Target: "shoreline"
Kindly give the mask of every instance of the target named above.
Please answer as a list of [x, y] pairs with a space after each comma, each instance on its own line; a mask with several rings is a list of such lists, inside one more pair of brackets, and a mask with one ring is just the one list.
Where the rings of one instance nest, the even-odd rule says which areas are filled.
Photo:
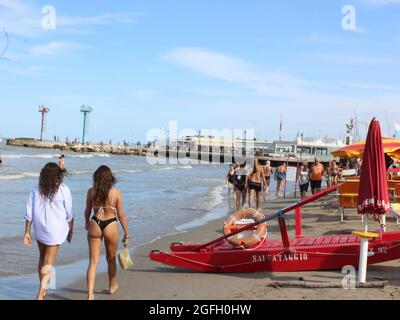
[[[389, 280], [389, 285], [383, 289], [357, 289], [353, 290], [333, 289], [275, 288], [266, 286], [272, 281], [282, 281], [341, 282], [344, 276], [340, 270], [328, 271], [314, 271], [287, 273], [219, 274], [207, 274], [167, 266], [151, 261], [147, 256], [154, 249], [168, 250], [170, 243], [177, 242], [189, 242], [202, 243], [220, 236], [225, 218], [221, 218], [210, 222], [203, 226], [194, 228], [185, 232], [161, 237], [153, 242], [138, 247], [133, 252], [134, 267], [127, 271], [118, 270], [119, 291], [111, 297], [107, 292], [108, 282], [105, 272], [97, 275], [95, 295], [97, 300], [254, 300], [294, 300], [309, 299], [314, 300], [327, 299], [359, 300], [378, 299], [400, 299], [400, 279], [397, 275], [397, 271], [400, 266], [400, 261], [396, 260], [376, 265], [368, 265], [368, 281], [381, 280]], [[303, 230], [304, 236], [336, 232], [348, 233], [359, 228], [362, 225], [357, 214], [350, 215], [346, 223], [340, 223], [340, 218], [336, 209], [321, 209], [315, 204], [304, 207], [303, 213]], [[70, 285], [54, 292], [49, 292], [49, 299], [86, 300], [86, 280], [82, 278]], [[276, 199], [263, 204], [263, 211], [267, 213], [283, 207], [295, 201], [294, 199]], [[268, 238], [280, 238], [278, 222], [273, 221], [269, 226]], [[288, 226], [291, 237], [293, 235], [294, 221], [292, 216], [288, 216]], [[400, 229], [396, 224], [389, 221], [388, 225], [391, 230]], [[371, 224], [371, 230], [379, 225]]]

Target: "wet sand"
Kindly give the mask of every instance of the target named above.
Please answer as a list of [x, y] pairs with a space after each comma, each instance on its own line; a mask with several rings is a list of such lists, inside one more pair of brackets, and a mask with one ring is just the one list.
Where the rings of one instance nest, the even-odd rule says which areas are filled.
[[[266, 286], [272, 281], [291, 281], [302, 280], [314, 282], [341, 282], [344, 275], [339, 271], [321, 271], [285, 273], [225, 274], [204, 274], [162, 265], [149, 260], [147, 256], [152, 249], [168, 250], [170, 243], [175, 242], [206, 242], [222, 235], [223, 218], [183, 233], [164, 237], [150, 244], [145, 245], [133, 251], [134, 265], [132, 270], [126, 271], [118, 270], [119, 291], [113, 297], [107, 294], [108, 283], [106, 274], [98, 275], [95, 294], [98, 300], [114, 299], [121, 300], [221, 300], [233, 300], [308, 299], [381, 299], [385, 300], [400, 299], [400, 260], [393, 261], [368, 267], [367, 281], [388, 280], [390, 285], [383, 289], [357, 289], [351, 290], [335, 289], [276, 288]], [[333, 197], [329, 197], [321, 204], [312, 204], [305, 207], [303, 211], [303, 236], [320, 235], [330, 233], [350, 233], [354, 230], [362, 230], [362, 223], [354, 210], [346, 212], [347, 219], [345, 223], [341, 223], [337, 208], [337, 200]], [[75, 300], [86, 299], [86, 287], [85, 278], [65, 288], [49, 293], [48, 299], [60, 299]], [[263, 204], [263, 212], [268, 213], [291, 204], [294, 200], [276, 200]], [[277, 223], [273, 220], [269, 225], [269, 231], [268, 238], [280, 238]], [[387, 225], [388, 231], [399, 231], [400, 227], [393, 219], [387, 218]], [[288, 222], [290, 235], [294, 235], [294, 215], [289, 215]], [[376, 230], [378, 226], [377, 222], [371, 221], [369, 230]]]

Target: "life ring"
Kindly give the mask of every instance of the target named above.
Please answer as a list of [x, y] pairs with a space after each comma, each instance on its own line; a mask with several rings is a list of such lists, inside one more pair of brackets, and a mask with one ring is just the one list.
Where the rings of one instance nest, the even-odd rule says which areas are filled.
[[[256, 227], [251, 236], [244, 237], [241, 233], [233, 236], [227, 239], [229, 243], [235, 246], [240, 246], [246, 248], [251, 248], [258, 244], [266, 238], [267, 234], [267, 223], [261, 223]], [[250, 220], [259, 221], [266, 217], [260, 212], [256, 210], [252, 209], [247, 209], [236, 212], [232, 215], [225, 221], [224, 226], [224, 235], [228, 236], [240, 227], [236, 224], [240, 221], [246, 219]]]

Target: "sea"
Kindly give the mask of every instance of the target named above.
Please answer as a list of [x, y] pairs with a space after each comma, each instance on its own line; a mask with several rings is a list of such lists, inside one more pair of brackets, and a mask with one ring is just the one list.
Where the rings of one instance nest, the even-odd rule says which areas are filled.
[[[233, 211], [233, 200], [228, 196], [225, 180], [229, 164], [212, 164], [205, 162], [198, 164], [150, 164], [145, 157], [102, 154], [82, 154], [65, 152], [65, 163], [69, 174], [63, 182], [71, 189], [75, 216], [74, 238], [71, 244], [65, 243], [60, 249], [57, 259], [57, 275], [57, 279], [63, 279], [58, 285], [64, 286], [85, 276], [85, 270], [88, 254], [84, 217], [86, 194], [92, 183], [92, 174], [101, 165], [109, 166], [118, 180], [116, 187], [123, 192], [124, 210], [127, 216], [132, 248], [154, 241], [163, 236], [182, 232], [228, 215]], [[0, 172], [0, 298], [15, 299], [32, 299], [37, 289], [37, 273], [38, 250], [35, 244], [30, 247], [23, 246], [23, 238], [25, 223], [24, 218], [27, 198], [32, 189], [37, 186], [40, 170], [47, 162], [57, 162], [61, 151], [6, 146], [4, 140], [0, 145], [0, 155], [3, 161]], [[104, 261], [100, 267], [100, 271], [106, 271]], [[274, 191], [274, 180], [271, 187]]]

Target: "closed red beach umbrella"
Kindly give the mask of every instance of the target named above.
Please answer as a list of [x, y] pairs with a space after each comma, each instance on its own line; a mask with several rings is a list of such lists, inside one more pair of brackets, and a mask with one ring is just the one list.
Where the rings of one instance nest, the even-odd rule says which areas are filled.
[[378, 216], [386, 213], [390, 208], [389, 196], [388, 192], [384, 150], [383, 148], [381, 131], [379, 122], [377, 119], [373, 119], [370, 125], [365, 146], [361, 170], [358, 209], [359, 214], [372, 214]]

